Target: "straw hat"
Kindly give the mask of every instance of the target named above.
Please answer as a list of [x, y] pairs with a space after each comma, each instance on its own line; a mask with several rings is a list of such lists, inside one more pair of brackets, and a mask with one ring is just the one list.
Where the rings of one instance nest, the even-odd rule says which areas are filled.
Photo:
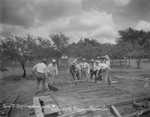
[[90, 62], [94, 62], [96, 60], [92, 59], [91, 58]]
[[43, 59], [42, 62], [45, 62], [43, 63], [47, 62], [47, 59]]
[[56, 62], [55, 58], [54, 60], [53, 58], [52, 62]]
[[83, 58], [82, 61], [85, 61], [87, 59]]
[[98, 60], [96, 60], [96, 63], [100, 63], [100, 61]]

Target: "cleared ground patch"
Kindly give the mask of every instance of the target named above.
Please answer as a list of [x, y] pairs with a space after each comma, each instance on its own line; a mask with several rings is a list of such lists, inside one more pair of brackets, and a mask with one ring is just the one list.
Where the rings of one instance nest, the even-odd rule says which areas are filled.
[[[85, 98], [80, 97], [81, 99], [86, 101], [84, 102], [88, 104], [86, 105], [104, 105], [108, 103], [116, 102], [129, 99], [136, 97], [146, 96], [150, 94], [149, 88], [144, 88], [145, 83], [149, 83], [150, 81], [144, 82], [146, 81], [142, 81], [127, 79], [115, 79], [112, 77], [116, 76], [135, 77], [146, 78], [150, 78], [150, 69], [148, 69], [149, 63], [143, 63], [142, 67], [143, 66], [147, 66], [146, 67], [141, 69], [117, 68], [113, 68], [112, 71], [111, 78], [113, 78], [113, 80], [117, 80], [119, 83], [113, 85], [113, 88], [107, 88], [109, 87], [100, 88], [96, 94], [93, 88], [93, 92], [89, 92], [87, 91], [83, 92], [79, 92]], [[2, 95], [0, 96], [0, 100], [3, 100], [6, 96], [11, 95], [18, 94], [20, 95], [18, 99], [16, 104], [23, 105], [32, 105], [33, 103], [33, 98], [36, 84], [35, 79], [31, 73], [31, 67], [27, 67], [27, 75], [28, 73], [27, 79], [23, 79], [21, 75], [22, 75], [23, 70], [19, 67], [18, 67], [14, 69], [8, 68], [9, 71], [5, 72], [2, 73], [2, 77], [0, 80], [0, 91]], [[102, 86], [102, 84], [86, 83], [80, 83], [76, 86], [72, 83], [63, 87], [60, 85], [59, 80], [64, 81], [68, 81], [72, 80], [70, 73], [69, 75], [69, 70], [64, 70], [62, 68], [60, 72], [59, 70], [58, 80], [56, 80], [55, 86], [59, 88], [60, 90], [64, 90], [68, 89], [69, 90], [74, 89], [78, 90], [78, 88], [85, 88], [89, 86], [97, 87]], [[21, 109], [14, 108], [11, 114], [11, 117], [28, 117], [29, 115], [29, 108], [25, 107]], [[94, 99], [98, 98], [102, 101], [97, 101], [100, 102], [94, 101], [93, 102]], [[89, 97], [91, 97], [89, 99], [84, 99], [87, 97]], [[77, 97], [79, 96], [75, 95], [73, 96]], [[93, 100], [90, 99], [93, 97]], [[90, 103], [85, 102], [87, 101]], [[90, 100], [92, 101], [88, 101], [89, 100]], [[94, 96], [90, 96], [90, 95]]]

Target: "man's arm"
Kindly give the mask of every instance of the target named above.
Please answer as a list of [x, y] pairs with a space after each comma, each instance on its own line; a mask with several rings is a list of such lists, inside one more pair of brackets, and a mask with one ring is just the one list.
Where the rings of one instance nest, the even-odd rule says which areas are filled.
[[100, 75], [99, 74], [99, 72], [102, 66], [100, 64], [97, 68], [97, 71], [96, 76]]
[[37, 71], [37, 65], [39, 64], [35, 65], [32, 69], [32, 74], [35, 74], [35, 71]]

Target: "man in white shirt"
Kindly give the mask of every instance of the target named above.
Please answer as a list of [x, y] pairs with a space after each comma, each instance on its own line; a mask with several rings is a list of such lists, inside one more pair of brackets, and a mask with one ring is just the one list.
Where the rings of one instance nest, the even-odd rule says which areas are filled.
[[38, 91], [41, 81], [42, 83], [42, 93], [44, 93], [45, 89], [45, 82], [47, 74], [47, 65], [46, 67], [47, 60], [46, 59], [42, 59], [44, 60], [40, 63], [39, 63], [33, 67], [32, 72], [36, 77], [37, 82], [36, 91], [35, 95], [39, 93]]
[[55, 78], [58, 74], [58, 68], [56, 62], [55, 58], [54, 60], [53, 58], [52, 63], [49, 64], [47, 68], [48, 84], [49, 83], [51, 83], [52, 84]]
[[77, 79], [80, 80], [81, 78], [81, 69], [79, 60], [76, 59], [76, 63], [75, 67], [77, 72]]
[[82, 61], [79, 66], [80, 66], [81, 70], [81, 75], [82, 79], [90, 80], [89, 79], [88, 75], [90, 74], [90, 65], [87, 63], [85, 58], [83, 58]]
[[110, 66], [110, 59], [108, 55], [104, 55], [106, 56], [103, 56], [104, 60], [103, 63], [105, 63]]
[[100, 63], [100, 68], [102, 71], [102, 76], [105, 84], [107, 85], [111, 85], [111, 81], [109, 76], [110, 74], [111, 69], [109, 64], [104, 63]]

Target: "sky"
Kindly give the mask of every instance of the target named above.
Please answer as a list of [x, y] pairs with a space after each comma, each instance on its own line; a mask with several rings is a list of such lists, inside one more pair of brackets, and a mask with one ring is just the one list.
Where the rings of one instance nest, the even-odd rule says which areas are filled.
[[118, 35], [118, 30], [124, 30], [130, 27], [140, 30], [142, 29], [146, 31], [150, 31], [150, 0], [0, 0], [0, 37], [4, 37], [13, 35], [24, 36], [28, 34], [35, 36], [35, 37], [40, 36], [45, 38], [49, 38], [49, 35], [53, 33], [57, 33], [61, 32], [70, 38], [70, 42], [76, 42], [83, 38], [92, 38], [96, 40], [101, 43], [115, 43], [115, 40]]

